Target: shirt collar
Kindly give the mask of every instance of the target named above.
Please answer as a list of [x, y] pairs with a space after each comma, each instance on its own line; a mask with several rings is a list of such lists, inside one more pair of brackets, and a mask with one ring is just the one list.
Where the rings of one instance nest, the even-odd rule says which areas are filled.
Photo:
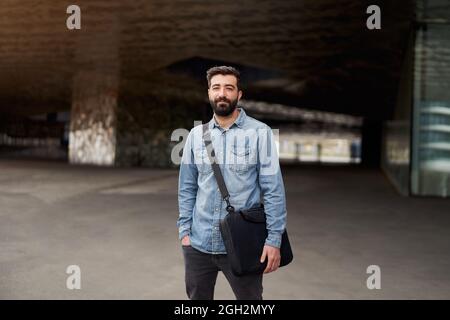
[[[243, 108], [241, 107], [236, 108], [240, 111], [238, 116], [234, 123], [228, 128], [230, 128], [234, 125], [242, 129], [243, 127], [246, 116], [246, 114]], [[219, 127], [219, 125], [216, 120], [214, 116], [214, 114], [212, 118], [209, 122], [209, 128], [211, 129], [215, 127]]]

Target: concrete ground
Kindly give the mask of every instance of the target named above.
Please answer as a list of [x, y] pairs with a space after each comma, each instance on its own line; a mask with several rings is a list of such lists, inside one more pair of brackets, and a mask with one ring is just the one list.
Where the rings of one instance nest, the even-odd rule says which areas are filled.
[[[122, 169], [74, 166], [56, 162], [0, 160], [0, 299], [186, 299], [182, 254], [177, 238], [177, 170]], [[288, 228], [295, 257], [292, 264], [264, 277], [264, 299], [450, 299], [450, 201], [436, 198], [406, 198], [398, 195], [380, 171], [347, 167], [284, 167], [283, 172], [287, 192]], [[66, 289], [66, 267], [77, 264], [81, 269], [81, 290]], [[381, 290], [369, 290], [366, 285], [368, 265], [378, 265], [381, 270]], [[216, 299], [234, 299], [233, 293], [221, 273], [217, 281]]]

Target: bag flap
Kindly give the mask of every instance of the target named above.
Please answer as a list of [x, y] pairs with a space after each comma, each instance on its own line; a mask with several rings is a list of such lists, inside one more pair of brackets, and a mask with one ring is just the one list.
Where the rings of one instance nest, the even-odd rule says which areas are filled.
[[256, 223], [264, 223], [266, 222], [265, 211], [264, 213], [264, 208], [262, 205], [260, 206], [248, 209], [240, 210], [239, 212], [244, 219], [251, 222]]

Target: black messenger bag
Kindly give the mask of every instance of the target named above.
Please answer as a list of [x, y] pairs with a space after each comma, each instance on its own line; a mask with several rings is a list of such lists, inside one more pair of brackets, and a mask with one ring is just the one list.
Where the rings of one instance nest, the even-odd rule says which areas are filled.
[[[226, 217], [220, 222], [220, 230], [227, 252], [232, 271], [235, 275], [240, 276], [248, 274], [262, 274], [267, 265], [267, 257], [263, 264], [260, 260], [268, 233], [266, 226], [266, 218], [263, 205], [248, 209], [236, 211], [229, 201], [229, 194], [219, 166], [216, 161], [214, 150], [212, 146], [208, 124], [203, 124], [203, 138], [209, 159], [223, 199], [227, 204], [226, 209], [228, 213]], [[287, 230], [282, 233], [282, 240], [280, 250], [281, 258], [280, 267], [287, 265], [294, 259], [288, 237]]]

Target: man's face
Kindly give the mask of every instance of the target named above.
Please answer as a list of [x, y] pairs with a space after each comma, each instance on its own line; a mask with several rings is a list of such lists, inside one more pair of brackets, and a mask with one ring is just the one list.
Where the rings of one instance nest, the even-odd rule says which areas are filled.
[[208, 90], [208, 94], [210, 102], [215, 114], [219, 116], [227, 116], [231, 114], [236, 108], [237, 104], [240, 99], [242, 95], [242, 91], [238, 90], [237, 85], [237, 80], [235, 76], [231, 75], [223, 75], [219, 74], [212, 77], [210, 83], [210, 87]]

